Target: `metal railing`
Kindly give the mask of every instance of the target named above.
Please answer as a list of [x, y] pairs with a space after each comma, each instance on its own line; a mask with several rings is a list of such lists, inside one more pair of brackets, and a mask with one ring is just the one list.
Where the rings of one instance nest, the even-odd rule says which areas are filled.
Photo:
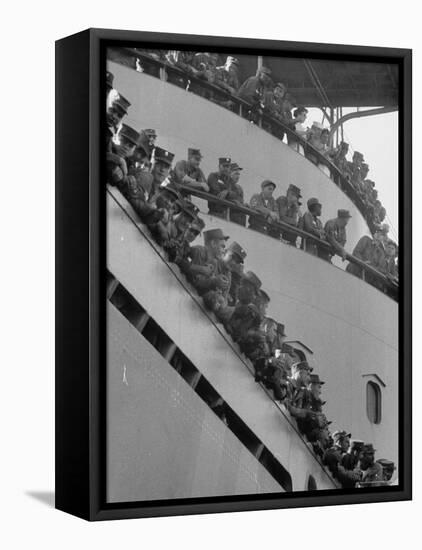
[[[317, 249], [327, 254], [335, 255], [336, 253], [330, 243], [315, 236], [297, 227], [288, 224], [282, 221], [276, 221], [270, 222], [258, 211], [247, 205], [219, 198], [209, 193], [191, 187], [183, 184], [180, 189], [183, 193], [194, 196], [198, 198], [217, 205], [224, 211], [224, 219], [231, 222], [231, 212], [243, 214], [258, 221], [263, 227], [267, 226], [279, 233], [288, 233], [294, 235], [302, 240], [301, 246], [306, 251], [306, 243], [309, 242], [316, 245]], [[394, 300], [398, 301], [398, 285], [378, 270], [352, 255], [347, 253], [346, 258], [347, 261], [361, 268], [363, 280], [374, 286]], [[271, 238], [278, 238], [271, 235], [267, 233], [267, 236]], [[243, 225], [236, 222], [239, 225]]]
[[[189, 74], [177, 67], [163, 60], [158, 60], [144, 52], [135, 48], [123, 48], [112, 48], [115, 53], [111, 55], [111, 59], [118, 62], [124, 62], [133, 68], [174, 84], [188, 91], [206, 98], [229, 109], [245, 119], [254, 106], [239, 97], [208, 81]], [[368, 218], [368, 208], [362, 196], [349, 179], [333, 162], [300, 136], [290, 127], [265, 113], [256, 113], [256, 124], [264, 130], [269, 132], [282, 141], [282, 136], [286, 135], [289, 142], [295, 142], [303, 148], [305, 158], [310, 157], [314, 160], [308, 160], [314, 164], [322, 165], [328, 168], [331, 180], [349, 197], [366, 220], [373, 232], [372, 222]]]

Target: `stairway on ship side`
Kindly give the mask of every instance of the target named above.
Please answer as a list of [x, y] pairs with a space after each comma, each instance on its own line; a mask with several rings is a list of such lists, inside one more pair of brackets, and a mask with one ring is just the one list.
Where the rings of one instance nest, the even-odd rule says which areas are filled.
[[[267, 390], [254, 381], [252, 365], [240, 352], [222, 327], [203, 307], [200, 299], [175, 265], [169, 264], [127, 202], [115, 188], [107, 188], [108, 345], [108, 403], [112, 406], [108, 412], [108, 462], [109, 500], [139, 500], [139, 493], [151, 499], [209, 495], [265, 493], [335, 488], [336, 484], [298, 432], [294, 421], [282, 406], [274, 402]], [[175, 475], [168, 479], [163, 472], [167, 470]], [[134, 490], [141, 483], [142, 491]]]

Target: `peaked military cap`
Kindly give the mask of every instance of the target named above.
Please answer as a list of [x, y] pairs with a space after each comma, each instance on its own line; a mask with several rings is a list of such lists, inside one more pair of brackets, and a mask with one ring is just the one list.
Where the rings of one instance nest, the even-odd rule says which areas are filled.
[[311, 367], [307, 361], [302, 361], [295, 363], [292, 367], [292, 368], [295, 367], [297, 371], [298, 370], [306, 370], [310, 372], [312, 372], [313, 368]]
[[264, 189], [265, 187], [272, 186], [274, 190], [276, 186], [276, 185], [273, 181], [269, 180], [264, 180], [261, 184], [261, 188]]
[[137, 146], [140, 139], [140, 134], [135, 130], [133, 128], [126, 124], [122, 124], [122, 126], [120, 130], [119, 135], [123, 137], [130, 142], [136, 146]]
[[272, 301], [271, 300], [269, 296], [265, 290], [261, 289], [259, 291], [259, 296], [268, 302]]
[[307, 205], [309, 209], [313, 206], [315, 205], [319, 205], [322, 206], [318, 199], [316, 198], [311, 198], [307, 201]]
[[191, 156], [195, 156], [200, 158], [201, 160], [203, 157], [200, 150], [201, 149], [193, 148], [188, 148], [188, 157]]
[[231, 164], [231, 158], [229, 157], [220, 157], [219, 160], [219, 164]]
[[362, 160], [363, 162], [364, 158], [363, 154], [358, 151], [355, 151], [353, 155], [353, 158], [357, 158]]
[[113, 87], [114, 75], [109, 71], [107, 71], [106, 76], [106, 85], [108, 88], [112, 88]]
[[242, 264], [247, 255], [246, 251], [235, 241], [234, 241], [228, 246], [228, 250], [239, 257], [241, 261]]
[[352, 217], [349, 212], [348, 210], [343, 209], [339, 209], [337, 212], [337, 217], [340, 218], [350, 218]]
[[149, 136], [157, 137], [157, 134], [155, 129], [143, 129], [142, 132], [144, 132], [147, 136], [151, 137]]
[[258, 291], [262, 284], [261, 280], [260, 280], [254, 272], [250, 271], [249, 271], [244, 274], [242, 278], [252, 284]]
[[244, 169], [241, 167], [236, 163], [232, 163], [230, 167], [231, 171], [240, 171]]
[[225, 240], [229, 239], [229, 236], [224, 235], [223, 231], [219, 228], [215, 229], [208, 230], [203, 233], [205, 243], [212, 241], [210, 240]]
[[159, 147], [155, 147], [154, 150], [154, 160], [156, 161], [163, 162], [169, 165], [171, 165], [174, 158], [174, 154], [166, 150]]
[[322, 385], [325, 384], [325, 381], [320, 380], [320, 379], [318, 374], [311, 374], [310, 377], [310, 383], [313, 384], [318, 384]]
[[387, 459], [381, 458], [382, 459], [377, 459], [377, 461], [376, 462], [380, 464], [383, 468], [387, 469], [391, 469], [395, 470], [395, 463], [392, 461]]
[[347, 438], [351, 438], [351, 433], [349, 433], [343, 430], [336, 430], [332, 435], [334, 442], [339, 441], [347, 437]]
[[362, 447], [361, 451], [364, 453], [372, 454], [376, 452], [376, 449], [374, 448], [372, 443], [368, 443], [370, 444], [364, 444]]
[[300, 198], [302, 197], [300, 188], [293, 184], [290, 184], [287, 191], [288, 193], [289, 191], [293, 193], [298, 197], [296, 198]]
[[286, 89], [286, 85], [285, 84], [281, 82], [277, 82], [274, 87], [276, 88], [279, 87], [277, 88], [282, 88]]
[[118, 94], [111, 105], [116, 108], [116, 107], [126, 114], [131, 104], [126, 98], [119, 93]]

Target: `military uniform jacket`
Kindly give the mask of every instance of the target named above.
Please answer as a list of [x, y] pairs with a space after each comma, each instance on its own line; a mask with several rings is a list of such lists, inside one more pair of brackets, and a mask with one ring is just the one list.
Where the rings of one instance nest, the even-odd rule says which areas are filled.
[[[353, 251], [353, 255], [364, 262], [368, 262], [373, 268], [383, 271], [385, 264], [385, 253], [382, 244], [377, 242], [368, 236], [363, 236], [358, 242]], [[349, 273], [352, 273], [358, 276], [362, 275], [363, 268], [355, 264], [349, 263], [346, 269]]]
[[[318, 217], [313, 215], [310, 211], [306, 211], [302, 218], [302, 226], [303, 230], [311, 234], [320, 239], [323, 238], [323, 226], [321, 221]], [[302, 248], [308, 252], [317, 255], [318, 253], [318, 244], [310, 239], [302, 239]]]
[[370, 482], [383, 481], [384, 478], [383, 473], [383, 469], [381, 465], [379, 463], [375, 462], [372, 466], [370, 466], [367, 470], [363, 471], [362, 481], [365, 482]]
[[340, 256], [343, 252], [343, 248], [347, 241], [346, 230], [344, 227], [339, 226], [336, 219], [333, 219], [326, 222], [324, 230], [325, 230], [326, 239], [331, 245], [333, 249], [333, 254], [337, 252]]
[[250, 216], [249, 221], [249, 226], [252, 228], [262, 229], [266, 229], [268, 224], [263, 219], [267, 219], [270, 212], [274, 212], [278, 215], [278, 206], [275, 199], [271, 196], [269, 199], [265, 199], [262, 193], [252, 195], [250, 202], [250, 207], [258, 211], [262, 214], [263, 218], [253, 217], [255, 216]]
[[239, 87], [239, 83], [238, 79], [236, 75], [230, 73], [224, 66], [219, 66], [221, 67], [217, 67], [216, 72], [215, 84], [223, 88], [232, 93], [236, 93]]
[[[209, 192], [215, 196], [219, 197], [222, 192], [229, 190], [229, 176], [223, 175], [218, 172], [214, 172], [209, 175], [207, 182], [209, 188]], [[210, 214], [225, 218], [227, 214], [227, 207], [218, 205], [218, 204], [209, 202], [208, 205]]]
[[278, 212], [280, 220], [293, 226], [297, 226], [299, 219], [299, 209], [296, 205], [292, 204], [289, 205], [288, 201], [286, 196], [281, 196], [276, 199], [276, 201], [278, 208]]
[[254, 103], [258, 100], [263, 98], [264, 88], [258, 76], [252, 76], [247, 79], [241, 86], [238, 92], [239, 97], [250, 103]]
[[210, 277], [200, 274], [195, 275], [190, 279], [201, 295], [210, 290], [216, 289], [214, 277], [219, 275], [223, 275], [229, 280], [228, 289], [224, 292], [221, 293], [227, 298], [230, 289], [231, 279], [231, 273], [225, 266], [222, 261], [214, 257], [209, 249], [204, 246], [198, 245], [190, 248], [190, 256], [192, 260], [192, 264], [202, 266], [207, 266], [211, 265], [213, 268], [213, 273]]
[[307, 211], [303, 216], [303, 230], [321, 239], [321, 234], [323, 231], [323, 226], [321, 220], [316, 216], [311, 213], [312, 212]]

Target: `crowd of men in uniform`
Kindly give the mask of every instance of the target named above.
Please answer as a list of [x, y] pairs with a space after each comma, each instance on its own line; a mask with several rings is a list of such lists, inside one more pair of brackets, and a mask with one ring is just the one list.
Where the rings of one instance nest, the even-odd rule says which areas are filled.
[[[143, 56], [131, 61], [138, 71], [154, 71], [157, 67], [148, 67], [148, 57], [166, 64], [167, 68], [176, 68], [179, 72], [174, 74], [169, 71], [167, 80], [188, 89], [228, 108], [233, 108], [234, 104], [230, 99], [222, 99], [218, 94], [195, 85], [196, 80], [190, 82], [189, 77], [205, 81], [225, 93], [243, 100], [251, 107], [245, 113], [251, 122], [257, 122], [262, 115], [267, 115], [261, 125], [282, 140], [285, 134], [282, 127], [271, 125], [268, 120], [275, 120], [296, 133], [287, 134], [288, 144], [297, 150], [302, 150], [301, 145], [295, 137], [296, 134], [336, 166], [348, 180], [363, 204], [367, 221], [373, 233], [380, 228], [386, 217], [386, 211], [378, 197], [374, 181], [368, 178], [369, 166], [364, 160], [362, 153], [354, 151], [351, 162], [346, 158], [349, 153], [349, 144], [342, 140], [336, 148], [330, 142], [330, 129], [315, 121], [310, 127], [305, 127], [308, 111], [304, 106], [298, 105], [285, 83], [274, 81], [271, 69], [262, 65], [253, 76], [249, 77], [241, 84], [240, 64], [239, 59], [231, 55], [227, 56], [224, 61], [219, 54], [208, 52], [196, 52], [167, 50], [135, 50]], [[319, 160], [312, 150], [301, 151], [313, 162], [318, 165]], [[187, 76], [181, 78], [180, 72]]]
[[[149, 230], [152, 237], [164, 252], [168, 261], [177, 265], [202, 300], [204, 306], [224, 328], [253, 366], [256, 381], [262, 383], [296, 420], [298, 429], [306, 438], [317, 456], [324, 461], [342, 485], [353, 476], [354, 486], [360, 483], [389, 481], [388, 472], [395, 465], [376, 467], [372, 445], [364, 445], [357, 454], [356, 445], [349, 448], [336, 431], [332, 436], [328, 428], [330, 424], [323, 412], [324, 402], [321, 397], [322, 381], [306, 360], [306, 356], [286, 343], [285, 325], [266, 315], [270, 298], [257, 274], [244, 268], [247, 253], [239, 243], [233, 241], [226, 247], [229, 237], [219, 228], [206, 230], [198, 209], [190, 199], [189, 188], [205, 189], [220, 198], [231, 199], [234, 192], [243, 199], [243, 193], [233, 174], [239, 174], [241, 168], [228, 157], [219, 158], [219, 171], [210, 174], [206, 180], [200, 166], [201, 155], [199, 149], [189, 149], [187, 160], [177, 162], [172, 169], [174, 154], [154, 144], [157, 134], [152, 128], [137, 131], [121, 121], [130, 106], [129, 101], [113, 88], [113, 75], [107, 72], [106, 159], [106, 182], [120, 191]], [[265, 179], [260, 193], [252, 197], [251, 205], [257, 216], [249, 216], [249, 226], [259, 231], [279, 232], [278, 237], [292, 244], [296, 238], [294, 233], [283, 232], [272, 223], [284, 211], [285, 220], [295, 212], [301, 192], [296, 186], [290, 186], [286, 196], [276, 200], [271, 197], [276, 184]], [[346, 244], [338, 235], [344, 230], [350, 215], [346, 210], [339, 210], [337, 218], [325, 224], [326, 239], [333, 238], [330, 253], [344, 253], [335, 247]], [[308, 214], [303, 216], [308, 231], [320, 214], [321, 206], [315, 198], [308, 201]], [[225, 206], [210, 201], [210, 212], [216, 216], [226, 217]], [[307, 251], [318, 255], [318, 247], [310, 243], [305, 245]], [[202, 232], [204, 245], [191, 244]], [[231, 219], [243, 225], [244, 219]], [[224, 418], [224, 410], [220, 408], [218, 413]], [[245, 215], [234, 211], [232, 215]], [[343, 469], [349, 473], [344, 478]]]

